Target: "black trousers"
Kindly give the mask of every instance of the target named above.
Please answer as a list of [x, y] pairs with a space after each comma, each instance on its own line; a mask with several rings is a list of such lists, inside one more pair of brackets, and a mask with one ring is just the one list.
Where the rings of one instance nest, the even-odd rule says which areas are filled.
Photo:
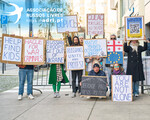
[[[81, 70], [75, 70], [77, 71], [72, 71], [72, 89], [75, 94], [77, 92], [77, 88], [78, 86], [79, 92], [80, 93], [81, 92], [81, 88], [80, 83], [82, 79], [82, 77], [83, 71]], [[78, 85], [77, 87], [76, 84], [76, 77], [78, 77]]]

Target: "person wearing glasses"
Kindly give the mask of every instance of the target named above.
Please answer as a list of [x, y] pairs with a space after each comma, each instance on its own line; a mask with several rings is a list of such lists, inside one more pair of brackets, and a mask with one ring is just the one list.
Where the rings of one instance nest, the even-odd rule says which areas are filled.
[[[111, 71], [113, 67], [113, 64], [105, 64], [105, 66], [107, 69], [107, 73], [109, 80], [109, 88], [110, 92], [109, 96], [111, 97], [111, 76], [110, 78], [111, 74]], [[110, 36], [110, 40], [116, 40], [116, 36], [117, 35], [113, 34]]]
[[[116, 63], [113, 65], [113, 69], [112, 67], [110, 78], [111, 78], [111, 75], [125, 75], [124, 69], [123, 68], [120, 64]], [[110, 89], [110, 95], [111, 93], [111, 87]], [[110, 84], [111, 86], [111, 79], [109, 85]]]

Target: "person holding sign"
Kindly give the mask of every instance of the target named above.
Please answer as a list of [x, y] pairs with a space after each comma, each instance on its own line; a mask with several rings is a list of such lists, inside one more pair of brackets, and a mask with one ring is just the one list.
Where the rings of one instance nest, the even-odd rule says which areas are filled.
[[133, 79], [133, 95], [137, 97], [139, 96], [139, 81], [144, 81], [145, 79], [143, 70], [142, 55], [141, 55], [143, 51], [146, 51], [147, 49], [147, 42], [144, 42], [144, 47], [139, 45], [139, 41], [137, 40], [133, 40], [129, 42], [129, 46], [128, 47], [126, 41], [124, 44], [124, 51], [128, 53], [127, 71], [126, 72], [127, 75], [132, 75]]
[[[120, 64], [116, 63], [117, 64], [114, 64], [112, 69], [111, 72], [110, 79], [111, 77], [111, 75], [125, 75], [124, 69], [122, 68]], [[110, 82], [110, 95], [108, 96], [111, 96], [111, 88], [112, 84], [111, 86], [111, 80]]]
[[[61, 82], [68, 83], [69, 82], [67, 77], [63, 68], [63, 64], [51, 64], [49, 78], [49, 84], [52, 84], [53, 85], [54, 97], [55, 98], [60, 98], [60, 94], [59, 93], [61, 86]], [[56, 91], [57, 88], [57, 93]]]
[[22, 100], [22, 98], [24, 91], [24, 86], [26, 78], [27, 76], [27, 94], [29, 99], [34, 99], [33, 95], [32, 94], [32, 84], [34, 72], [34, 66], [32, 65], [17, 65], [19, 68], [19, 87], [18, 100]]
[[[76, 92], [77, 92], [77, 90], [79, 90], [79, 95], [81, 93], [81, 86], [80, 86], [80, 83], [82, 78], [83, 70], [72, 70], [72, 90], [73, 90], [73, 95], [72, 95], [72, 98], [76, 97]], [[73, 43], [72, 43], [72, 46], [82, 46], [80, 45], [79, 38], [77, 36], [74, 36], [74, 38], [73, 38]], [[78, 87], [76, 86], [76, 79], [78, 79]], [[78, 89], [77, 89], [78, 88]]]

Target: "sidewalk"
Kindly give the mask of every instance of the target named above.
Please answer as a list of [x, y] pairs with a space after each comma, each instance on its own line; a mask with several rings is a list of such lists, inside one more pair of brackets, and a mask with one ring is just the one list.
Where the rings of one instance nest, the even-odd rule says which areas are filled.
[[[41, 89], [43, 93], [44, 94], [40, 94], [38, 91], [34, 91], [35, 100], [28, 100], [26, 95], [25, 94], [23, 100], [19, 101], [18, 102], [17, 97], [18, 87], [15, 88], [11, 90], [6, 91], [2, 93], [0, 93], [0, 116], [1, 120], [150, 120], [150, 96], [146, 94], [142, 95], [141, 95], [132, 102], [112, 102], [107, 96], [107, 99], [94, 99], [80, 98], [77, 94], [77, 98], [71, 98], [71, 88], [68, 86], [63, 86], [60, 93], [61, 93], [61, 98], [53, 98], [53, 94], [52, 89], [49, 85], [49, 87], [39, 87], [40, 91]], [[38, 87], [34, 87], [34, 88], [38, 88]]]

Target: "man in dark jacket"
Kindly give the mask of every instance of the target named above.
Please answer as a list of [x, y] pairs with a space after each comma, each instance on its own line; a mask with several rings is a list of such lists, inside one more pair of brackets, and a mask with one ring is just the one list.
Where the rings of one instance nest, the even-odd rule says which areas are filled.
[[99, 64], [95, 63], [93, 66], [93, 70], [90, 71], [88, 75], [93, 76], [106, 76], [105, 72], [101, 70], [100, 71], [100, 67]]

